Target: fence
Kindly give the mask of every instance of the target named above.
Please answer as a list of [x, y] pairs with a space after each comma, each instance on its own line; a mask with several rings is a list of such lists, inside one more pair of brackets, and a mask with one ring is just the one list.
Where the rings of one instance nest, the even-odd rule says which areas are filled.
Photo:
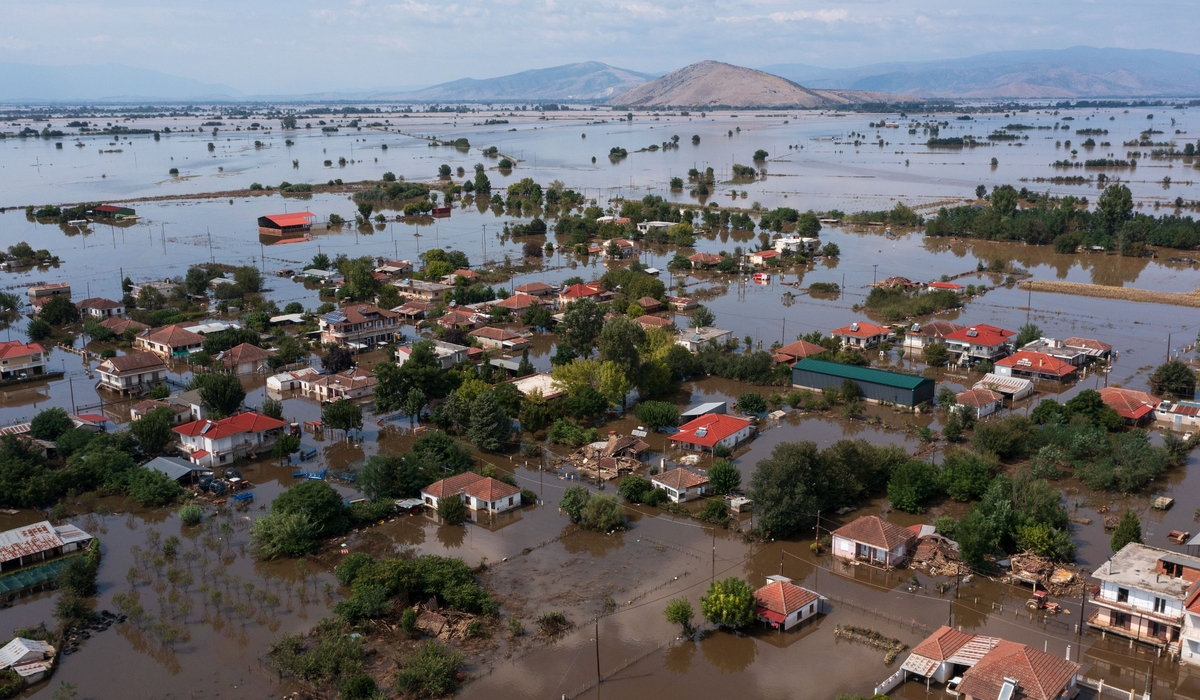
[[885, 695], [903, 682], [906, 676], [906, 671], [901, 669], [875, 687], [874, 691], [874, 695]]
[[914, 631], [920, 630], [926, 634], [932, 634], [931, 628], [911, 618], [903, 618], [845, 599], [839, 597], [834, 594], [821, 594], [828, 600], [837, 604], [854, 608], [871, 615], [879, 619], [883, 619], [901, 626], [908, 626]]
[[1096, 692], [1096, 700], [1151, 700], [1148, 692], [1139, 695], [1133, 688], [1128, 690], [1107, 684], [1101, 679], [1095, 680], [1077, 675], [1076, 680], [1079, 686], [1091, 689]]

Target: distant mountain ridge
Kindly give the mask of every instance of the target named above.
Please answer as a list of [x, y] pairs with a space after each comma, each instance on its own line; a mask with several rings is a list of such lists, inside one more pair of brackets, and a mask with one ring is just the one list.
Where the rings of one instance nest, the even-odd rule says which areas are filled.
[[386, 99], [398, 99], [426, 102], [479, 102], [517, 100], [535, 101], [540, 100], [603, 100], [647, 82], [654, 76], [624, 69], [593, 61], [588, 61], [541, 69], [535, 69], [489, 79], [466, 78], [432, 86], [421, 90], [380, 97]]
[[94, 101], [193, 100], [201, 99], [227, 101], [244, 98], [243, 93], [227, 85], [210, 84], [157, 71], [114, 64], [90, 65], [49, 66], [4, 62], [0, 62], [0, 102], [81, 102]]
[[923, 97], [1008, 98], [1064, 98], [1194, 96], [1200, 95], [1200, 55], [1151, 49], [1106, 49], [1078, 46], [1065, 49], [994, 52], [958, 59], [931, 61], [885, 63], [845, 69], [831, 69], [802, 64], [775, 64], [761, 67], [765, 71], [814, 88], [834, 88], [883, 91]]
[[615, 107], [704, 107], [725, 106], [743, 108], [782, 108], [787, 107], [820, 108], [872, 102], [895, 102], [907, 99], [902, 96], [878, 92], [843, 90], [814, 90], [770, 73], [715, 61], [702, 61], [690, 65], [616, 96], [608, 103]]

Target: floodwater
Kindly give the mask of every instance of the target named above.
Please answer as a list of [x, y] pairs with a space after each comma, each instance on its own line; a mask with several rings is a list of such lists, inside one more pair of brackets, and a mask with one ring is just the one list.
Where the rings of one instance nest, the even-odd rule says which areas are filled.
[[[943, 595], [927, 576], [842, 568], [810, 551], [811, 531], [786, 542], [747, 544], [738, 534], [645, 508], [631, 507], [631, 530], [613, 535], [578, 532], [555, 508], [563, 489], [575, 483], [524, 458], [481, 455], [539, 494], [540, 504], [464, 526], [445, 526], [428, 517], [403, 517], [346, 537], [347, 549], [445, 554], [488, 566], [484, 578], [502, 600], [502, 614], [522, 617], [528, 630], [541, 612], [563, 611], [575, 627], [553, 642], [498, 639], [495, 649], [471, 660], [462, 697], [673, 697], [739, 693], [767, 697], [830, 697], [841, 692], [867, 693], [900, 664], [884, 665], [881, 651], [832, 637], [837, 624], [866, 625], [913, 645], [943, 622], [1023, 642], [1080, 660], [1087, 676], [1142, 691], [1153, 669], [1155, 696], [1200, 697], [1187, 669], [1115, 640], [1077, 634], [1078, 610], [1046, 620], [1030, 620], [1022, 605], [1029, 591], [977, 579]], [[239, 122], [225, 119], [218, 136], [192, 131], [201, 120], [138, 120], [127, 127], [171, 125], [171, 137], [85, 138], [83, 148], [39, 140], [0, 140], [0, 206], [176, 196], [244, 189], [251, 183], [355, 181], [394, 172], [411, 180], [428, 180], [442, 163], [468, 170], [483, 161], [496, 189], [529, 176], [545, 185], [555, 178], [607, 206], [610, 197], [655, 194], [680, 203], [699, 200], [667, 189], [671, 177], [711, 165], [722, 176], [760, 147], [770, 152], [765, 181], [720, 185], [711, 199], [723, 205], [855, 210], [889, 208], [896, 199], [927, 206], [973, 196], [975, 185], [1009, 184], [1095, 198], [1096, 186], [1019, 182], [1081, 171], [1054, 171], [1048, 164], [1068, 154], [1055, 140], [1084, 140], [1061, 130], [1028, 130], [1029, 140], [964, 150], [929, 150], [922, 132], [882, 128], [883, 148], [873, 144], [875, 115], [790, 114], [638, 115], [632, 124], [601, 110], [528, 116], [379, 115], [390, 130], [344, 128], [334, 136], [313, 130], [232, 131]], [[341, 555], [330, 553], [306, 562], [255, 563], [245, 552], [249, 522], [292, 482], [290, 469], [262, 461], [242, 468], [257, 497], [250, 509], [212, 515], [204, 527], [182, 530], [173, 511], [141, 511], [116, 502], [80, 500], [70, 521], [103, 538], [99, 607], [115, 610], [114, 595], [130, 593], [129, 567], [154, 570], [134, 553], [174, 534], [194, 581], [187, 586], [166, 583], [165, 570], [136, 587], [150, 621], [103, 631], [63, 661], [51, 683], [32, 690], [30, 697], [49, 698], [60, 679], [78, 684], [83, 697], [272, 697], [292, 689], [261, 662], [272, 639], [312, 625], [338, 598], [328, 566]], [[451, 218], [318, 232], [310, 241], [271, 246], [256, 235], [258, 215], [302, 209], [352, 218], [354, 206], [345, 195], [238, 195], [136, 202], [138, 223], [79, 230], [27, 222], [23, 210], [0, 213], [0, 248], [23, 240], [60, 256], [59, 266], [0, 273], [0, 286], [19, 293], [36, 282], [71, 281], [75, 296], [119, 296], [123, 276], [138, 281], [180, 276], [194, 263], [257, 265], [265, 272], [270, 300], [318, 306], [317, 291], [270, 273], [303, 265], [318, 253], [413, 259], [430, 247], [461, 249], [477, 268], [519, 259], [521, 244], [498, 235], [510, 215], [456, 208]], [[669, 290], [681, 283], [704, 295], [720, 326], [763, 347], [870, 317], [854, 310], [874, 280], [899, 275], [921, 282], [964, 273], [997, 259], [1042, 278], [1186, 293], [1200, 287], [1194, 267], [1106, 255], [1060, 255], [1045, 247], [939, 239], [826, 226], [820, 237], [841, 247], [841, 258], [782, 272], [765, 285], [721, 275], [662, 275]], [[959, 323], [988, 323], [1014, 329], [1030, 320], [1051, 337], [1090, 336], [1112, 343], [1120, 355], [1109, 373], [1091, 373], [1071, 386], [1039, 384], [1039, 394], [1065, 400], [1082, 388], [1112, 385], [1145, 388], [1150, 369], [1171, 353], [1190, 359], [1199, 320], [1191, 309], [1027, 292], [982, 274], [965, 281], [995, 288], [943, 317]], [[660, 615], [666, 599], [686, 595], [696, 607], [711, 578], [738, 575], [756, 585], [781, 572], [829, 597], [829, 613], [792, 632], [708, 633], [684, 640]], [[1192, 530], [1200, 479], [1193, 458], [1137, 497], [1117, 500], [1063, 481], [1071, 514], [1093, 522], [1071, 527], [1083, 568], [1099, 566], [1109, 552], [1098, 507], [1131, 507], [1142, 515], [1147, 542], [1164, 547], [1169, 529]], [[822, 447], [845, 437], [917, 449], [915, 430], [938, 419], [869, 407], [861, 421], [789, 412], [734, 456], [747, 484], [757, 463], [782, 441], [812, 440]], [[1034, 106], [1030, 111], [950, 122], [940, 136], [985, 135], [1009, 123], [1109, 129], [1106, 139], [1117, 145], [1151, 125], [1181, 145], [1198, 135], [1193, 110], [1139, 109], [1050, 113]], [[50, 405], [100, 412], [123, 424], [129, 407], [96, 393], [95, 363], [55, 348], [50, 364], [68, 377], [0, 390], [0, 424], [23, 422]], [[412, 443], [404, 421], [379, 426], [369, 414], [360, 439], [305, 435], [319, 450], [319, 465], [342, 469], [377, 453], [402, 453]], [[1142, 160], [1136, 171], [1109, 172], [1126, 180], [1143, 210], [1180, 198], [1200, 200], [1190, 160]], [[557, 255], [510, 283], [598, 277], [612, 264]], [[671, 401], [683, 405], [780, 390], [711, 378], [686, 384]], [[0, 629], [51, 620], [54, 596], [40, 593], [0, 612]], [[917, 358], [893, 353], [880, 362], [965, 388], [979, 377], [959, 370], [927, 370]], [[714, 252], [754, 243], [751, 232], [724, 232], [698, 240], [696, 250]], [[319, 416], [317, 403], [289, 394], [283, 408], [289, 421]], [[779, 282], [838, 282], [843, 293], [819, 299]], [[494, 145], [519, 164], [503, 174], [478, 149]], [[472, 150], [435, 147], [413, 136], [468, 137]], [[641, 261], [663, 269], [676, 250], [651, 246]], [[553, 343], [539, 337], [531, 354], [538, 368], [548, 368]], [[262, 404], [265, 391], [262, 377], [245, 380], [250, 405]], [[1175, 496], [1178, 506], [1164, 513], [1147, 508], [1150, 497]], [[652, 462], [667, 458], [664, 435], [651, 434]], [[678, 134], [679, 149], [636, 152]], [[25, 512], [0, 518], [5, 529], [37, 518]], [[911, 683], [896, 692], [907, 698], [926, 697], [924, 688]], [[627, 432], [637, 421], [624, 416], [603, 428]], [[628, 158], [610, 163], [608, 148], [628, 148]], [[23, 320], [6, 329], [6, 338], [24, 338]], [[845, 518], [884, 510], [873, 501]], [[486, 118], [508, 118], [509, 125], [475, 126]], [[890, 513], [902, 525], [930, 519]], [[187, 365], [177, 365], [174, 378], [187, 381]], [[355, 489], [334, 483], [349, 498]]]

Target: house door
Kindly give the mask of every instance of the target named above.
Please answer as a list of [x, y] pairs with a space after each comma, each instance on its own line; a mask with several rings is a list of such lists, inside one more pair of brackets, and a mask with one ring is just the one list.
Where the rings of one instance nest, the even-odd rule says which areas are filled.
[[856, 558], [868, 560], [871, 560], [872, 548], [861, 543], [856, 543]]

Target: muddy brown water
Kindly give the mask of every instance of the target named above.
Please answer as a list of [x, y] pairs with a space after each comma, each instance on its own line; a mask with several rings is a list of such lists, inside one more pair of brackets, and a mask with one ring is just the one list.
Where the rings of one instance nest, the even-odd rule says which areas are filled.
[[[1094, 634], [1076, 635], [1078, 613], [1031, 621], [1021, 605], [1029, 591], [979, 579], [963, 584], [953, 605], [922, 573], [909, 591], [909, 574], [840, 568], [810, 551], [811, 531], [786, 542], [745, 544], [737, 534], [651, 509], [630, 507], [632, 529], [613, 535], [579, 532], [554, 507], [563, 489], [577, 482], [537, 468], [537, 459], [484, 455], [539, 495], [540, 504], [464, 526], [447, 526], [425, 517], [402, 517], [344, 538], [350, 551], [434, 553], [485, 565], [505, 615], [519, 615], [531, 631], [539, 614], [561, 609], [575, 627], [553, 643], [499, 638], [495, 649], [471, 660], [463, 697], [650, 697], [741, 693], [769, 697], [829, 697], [840, 692], [865, 693], [899, 667], [884, 665], [881, 651], [832, 637], [836, 624], [866, 625], [913, 645], [942, 622], [1023, 642], [1080, 660], [1087, 676], [1142, 691], [1153, 667], [1155, 696], [1200, 697], [1188, 669]], [[483, 160], [497, 190], [521, 177], [562, 181], [597, 198], [658, 194], [681, 203], [697, 200], [666, 189], [667, 180], [693, 166], [726, 169], [760, 146], [773, 152], [766, 181], [720, 187], [713, 199], [726, 205], [730, 188], [749, 193], [737, 206], [862, 209], [966, 197], [978, 183], [992, 185], [1053, 174], [1046, 164], [1064, 154], [1052, 142], [1075, 135], [1035, 130], [1026, 145], [934, 152], [906, 134], [883, 129], [890, 146], [852, 146], [840, 138], [851, 131], [872, 135], [868, 115], [658, 117], [618, 125], [607, 112], [547, 122], [514, 118], [511, 126], [485, 128], [442, 116], [409, 121], [406, 132], [467, 135], [474, 146], [495, 144], [522, 160], [510, 175], [494, 170], [492, 161], [392, 133], [222, 132], [213, 158], [204, 151], [207, 133], [120, 140], [123, 154], [95, 154], [97, 144], [56, 152], [40, 140], [6, 141], [0, 167], [2, 205], [195, 193], [268, 182], [374, 178], [389, 170], [419, 181], [445, 162], [470, 168]], [[103, 538], [99, 607], [115, 610], [113, 595], [128, 593], [134, 546], [147, 548], [149, 530], [183, 538], [181, 552], [196, 552], [188, 591], [157, 579], [137, 587], [151, 622], [102, 631], [63, 661], [52, 682], [32, 689], [30, 697], [49, 698], [60, 679], [79, 684], [82, 697], [271, 697], [294, 688], [259, 662], [278, 635], [308, 628], [344, 593], [325, 593], [332, 553], [299, 570], [295, 562], [257, 563], [244, 552], [248, 525], [292, 481], [290, 469], [267, 461], [241, 467], [257, 493], [251, 508], [215, 516], [216, 532], [182, 530], [172, 509], [144, 511], [108, 500], [80, 499], [71, 521]], [[189, 265], [210, 261], [263, 268], [272, 301], [319, 305], [316, 289], [270, 275], [276, 268], [298, 268], [318, 253], [414, 258], [431, 247], [462, 249], [477, 266], [519, 256], [521, 242], [498, 238], [508, 215], [457, 208], [450, 219], [322, 232], [299, 244], [263, 245], [254, 226], [257, 216], [287, 209], [352, 215], [354, 206], [343, 195], [138, 202], [139, 223], [94, 227], [91, 233], [27, 222], [22, 212], [0, 214], [0, 247], [24, 240], [62, 257], [61, 265], [0, 274], [0, 285], [20, 294], [32, 283], [71, 280], [76, 296], [118, 296], [122, 274], [138, 281], [183, 275]], [[1180, 292], [1200, 287], [1194, 267], [1105, 255], [1058, 255], [1048, 248], [975, 241], [942, 240], [833, 226], [820, 236], [841, 246], [842, 258], [774, 275], [768, 284], [714, 275], [661, 275], [670, 290], [683, 282], [717, 313], [717, 325], [764, 346], [870, 317], [855, 310], [874, 280], [898, 274], [922, 282], [965, 273], [996, 259], [1029, 270], [1033, 277]], [[989, 323], [1013, 329], [1030, 320], [1051, 336], [1089, 335], [1112, 343], [1120, 355], [1109, 373], [1092, 373], [1070, 386], [1039, 383], [1039, 394], [1065, 400], [1084, 387], [1115, 385], [1145, 388], [1149, 370], [1171, 352], [1190, 358], [1199, 318], [1189, 309], [1021, 291], [985, 274], [964, 281], [1000, 286], [942, 317], [960, 323]], [[666, 599], [686, 595], [696, 607], [713, 574], [745, 576], [754, 586], [780, 572], [830, 597], [829, 613], [787, 635], [756, 629], [742, 636], [710, 630], [685, 640], [660, 615]], [[1147, 542], [1164, 547], [1168, 530], [1198, 530], [1193, 511], [1200, 489], [1195, 456], [1138, 496], [1118, 499], [1063, 481], [1069, 511], [1093, 523], [1071, 526], [1083, 570], [1098, 566], [1110, 551], [1097, 507], [1132, 508], [1142, 515]], [[756, 463], [781, 441], [812, 440], [822, 446], [847, 437], [917, 448], [913, 430], [938, 419], [869, 407], [863, 421], [790, 412], [735, 455], [746, 484]], [[48, 406], [85, 407], [125, 423], [128, 407], [96, 392], [95, 364], [53, 349], [49, 363], [68, 377], [0, 390], [0, 423], [23, 422]], [[369, 414], [361, 437], [304, 435], [319, 450], [318, 466], [342, 469], [378, 452], [401, 453], [412, 443], [405, 421], [377, 425]], [[1103, 125], [1117, 144], [1151, 123], [1143, 110], [1076, 113], [1074, 123], [1036, 112], [989, 116], [941, 135], [982, 134], [1008, 123]], [[1144, 211], [1158, 201], [1200, 198], [1185, 161], [1145, 161], [1126, 177]], [[681, 406], [780, 390], [711, 378], [686, 384], [671, 400]], [[598, 276], [615, 264], [556, 255], [510, 283]], [[0, 630], [50, 620], [54, 594], [38, 594], [0, 611]], [[916, 357], [892, 354], [880, 362], [965, 388], [979, 376], [955, 370], [927, 370]], [[679, 132], [682, 148], [607, 162], [606, 148], [658, 143]], [[755, 233], [723, 232], [698, 240], [696, 250], [715, 252], [753, 244]], [[315, 420], [321, 409], [305, 397], [286, 395], [283, 410], [290, 421]], [[818, 299], [779, 282], [838, 282], [843, 293]], [[548, 370], [554, 339], [534, 338], [534, 365]], [[651, 245], [641, 261], [663, 269], [675, 250]], [[1095, 197], [1095, 186], [1030, 185], [1033, 189]], [[260, 405], [266, 396], [262, 378], [247, 378], [248, 405]], [[1149, 498], [1162, 494], [1178, 499], [1172, 511], [1150, 511]], [[27, 511], [0, 519], [5, 529], [42, 518]], [[667, 457], [665, 436], [651, 433], [652, 462]], [[911, 683], [896, 691], [905, 698], [925, 697], [925, 688]], [[622, 416], [602, 428], [629, 431], [637, 419]], [[883, 510], [885, 503], [871, 501], [846, 518]], [[341, 154], [355, 161], [342, 168], [319, 165]], [[906, 525], [930, 518], [890, 513], [888, 517]], [[1191, 110], [1175, 110], [1180, 129], [1187, 131]], [[210, 598], [214, 585], [225, 595], [219, 613]], [[23, 338], [23, 320], [0, 337]], [[187, 381], [187, 365], [175, 365], [174, 378]], [[280, 598], [275, 606], [257, 598], [258, 591]], [[187, 178], [164, 177], [174, 163]], [[357, 493], [352, 486], [334, 483], [347, 498]], [[1156, 182], [1166, 173], [1174, 177], [1169, 189]]]

